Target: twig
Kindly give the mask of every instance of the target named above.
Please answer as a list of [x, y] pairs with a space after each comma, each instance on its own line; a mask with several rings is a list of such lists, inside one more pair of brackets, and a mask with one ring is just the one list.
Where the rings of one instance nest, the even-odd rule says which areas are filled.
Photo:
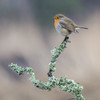
[[43, 83], [41, 80], [36, 80], [34, 71], [31, 67], [27, 67], [23, 68], [24, 67], [19, 66], [16, 64], [11, 63], [10, 65], [9, 65], [12, 70], [16, 72], [20, 75], [21, 75], [25, 72], [27, 72], [27, 74], [30, 74], [31, 78], [30, 76], [30, 80], [34, 85], [35, 86], [38, 88], [42, 89], [43, 90], [48, 90], [50, 91], [51, 89], [57, 87], [55, 86], [59, 86], [60, 89], [64, 91], [68, 92], [75, 95], [75, 97], [76, 95], [75, 100], [84, 100], [86, 99], [82, 96], [81, 92], [83, 88], [84, 87], [80, 86], [81, 85], [75, 82], [75, 81], [70, 79], [64, 78], [60, 77], [62, 78], [57, 78], [51, 74], [54, 72], [55, 72], [55, 70], [56, 60], [66, 47], [66, 44], [70, 42], [68, 38], [66, 37], [63, 42], [62, 42], [58, 48], [54, 48], [51, 52], [52, 56], [51, 62], [49, 64], [50, 69], [49, 70], [48, 75], [49, 79], [48, 81]]

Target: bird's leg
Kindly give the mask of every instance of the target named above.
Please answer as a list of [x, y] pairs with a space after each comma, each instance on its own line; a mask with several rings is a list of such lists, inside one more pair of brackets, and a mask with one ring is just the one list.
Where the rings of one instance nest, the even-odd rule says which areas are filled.
[[70, 38], [66, 36], [63, 41], [62, 44], [67, 40]]
[[79, 31], [77, 30], [75, 30], [75, 33], [79, 33]]

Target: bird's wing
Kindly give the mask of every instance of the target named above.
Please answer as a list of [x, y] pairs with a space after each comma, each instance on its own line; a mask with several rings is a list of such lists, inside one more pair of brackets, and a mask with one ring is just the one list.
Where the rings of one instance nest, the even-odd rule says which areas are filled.
[[66, 29], [71, 32], [75, 31], [75, 29], [73, 25], [69, 23], [62, 21], [60, 21], [59, 24], [60, 24], [62, 28]]

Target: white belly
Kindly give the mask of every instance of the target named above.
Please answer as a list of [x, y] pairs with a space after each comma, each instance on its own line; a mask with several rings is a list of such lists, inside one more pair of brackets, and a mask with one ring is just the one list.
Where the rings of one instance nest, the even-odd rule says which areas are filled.
[[68, 36], [69, 35], [69, 31], [66, 29], [62, 28], [62, 27], [59, 23], [58, 21], [57, 26], [57, 28], [56, 29], [58, 33], [64, 36]]

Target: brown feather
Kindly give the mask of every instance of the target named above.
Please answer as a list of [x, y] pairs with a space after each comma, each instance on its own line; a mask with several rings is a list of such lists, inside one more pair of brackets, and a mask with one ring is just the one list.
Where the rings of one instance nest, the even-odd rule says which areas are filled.
[[66, 23], [66, 22], [61, 21], [59, 22], [62, 27], [62, 28], [66, 29], [71, 32], [75, 31], [75, 29], [73, 25], [71, 24]]

